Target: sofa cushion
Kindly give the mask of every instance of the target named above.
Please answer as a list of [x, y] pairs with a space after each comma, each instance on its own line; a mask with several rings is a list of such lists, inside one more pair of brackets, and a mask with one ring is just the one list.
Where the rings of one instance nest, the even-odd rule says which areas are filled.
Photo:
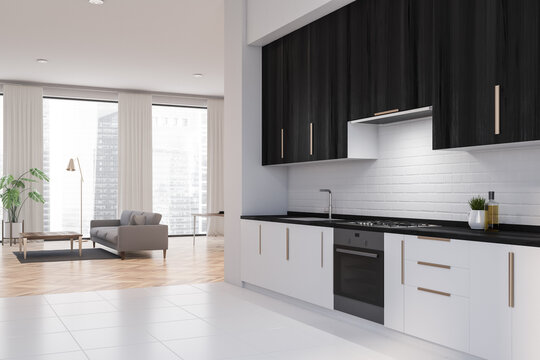
[[158, 213], [144, 212], [141, 214], [144, 215], [145, 219], [146, 219], [145, 224], [146, 225], [159, 225], [160, 221], [161, 221], [162, 215]]
[[143, 213], [142, 211], [126, 210], [124, 210], [121, 215], [120, 221], [120, 225], [129, 225], [130, 223], [131, 218], [133, 214], [137, 214], [139, 215]]
[[145, 225], [146, 219], [146, 218], [144, 215], [132, 214], [131, 219], [129, 225]]
[[97, 237], [111, 242], [116, 243], [118, 242], [118, 227], [97, 227], [91, 229], [91, 236]]

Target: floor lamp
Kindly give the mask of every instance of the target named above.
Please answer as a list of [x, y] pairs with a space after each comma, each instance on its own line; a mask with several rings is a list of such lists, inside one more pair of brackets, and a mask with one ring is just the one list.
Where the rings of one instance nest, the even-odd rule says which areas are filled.
[[[84, 178], [83, 180], [82, 170], [80, 164], [79, 158], [77, 156], [76, 160], [77, 158], [78, 167], [80, 175], [80, 234], [82, 235], [82, 197], [83, 191], [82, 193]], [[72, 157], [69, 161], [66, 171], [76, 171], [73, 158]]]

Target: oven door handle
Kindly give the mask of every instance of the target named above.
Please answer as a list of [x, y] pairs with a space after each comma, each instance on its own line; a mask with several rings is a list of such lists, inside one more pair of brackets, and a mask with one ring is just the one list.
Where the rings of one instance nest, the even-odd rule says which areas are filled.
[[348, 254], [353, 255], [366, 257], [373, 258], [378, 258], [379, 255], [377, 254], [365, 252], [337, 248], [335, 251], [339, 253]]

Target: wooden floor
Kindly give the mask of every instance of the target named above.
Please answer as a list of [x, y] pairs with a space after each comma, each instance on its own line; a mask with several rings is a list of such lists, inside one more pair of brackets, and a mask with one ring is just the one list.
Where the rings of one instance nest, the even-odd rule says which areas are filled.
[[[223, 238], [207, 237], [197, 237], [195, 247], [192, 247], [192, 237], [177, 237], [169, 239], [169, 248], [166, 261], [164, 260], [162, 251], [146, 251], [126, 254], [126, 260], [115, 259], [34, 263], [20, 264], [13, 252], [18, 250], [18, 246], [9, 247], [9, 242], [1, 248], [2, 254], [0, 260], [0, 297], [4, 297], [112, 289], [116, 289], [223, 281], [224, 273], [224, 253]], [[28, 250], [69, 249], [69, 241], [38, 241], [28, 243]], [[87, 241], [83, 243], [83, 249], [92, 247], [92, 243]]]

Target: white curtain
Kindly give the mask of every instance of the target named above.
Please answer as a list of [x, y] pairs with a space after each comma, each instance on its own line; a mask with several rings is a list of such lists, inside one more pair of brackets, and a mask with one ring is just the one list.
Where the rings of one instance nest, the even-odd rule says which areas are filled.
[[[207, 149], [208, 158], [207, 163], [207, 211], [210, 213], [216, 213], [224, 210], [223, 162], [223, 134], [224, 102], [221, 98], [208, 100], [207, 111], [208, 120]], [[209, 236], [223, 235], [223, 218], [215, 217], [209, 217], [207, 233]]]
[[[3, 127], [3, 141], [4, 161], [3, 170], [5, 175], [11, 174], [16, 177], [32, 168], [43, 169], [43, 103], [42, 98], [43, 88], [32, 86], [11, 85], [7, 84], [4, 86]], [[25, 220], [25, 231], [43, 231], [43, 205], [28, 199], [21, 211], [20, 221]], [[42, 193], [43, 188], [41, 183], [37, 183], [34, 188]]]
[[123, 210], [137, 210], [152, 211], [152, 96], [147, 94], [119, 93], [118, 99], [119, 109], [118, 121], [119, 131], [119, 212]]

